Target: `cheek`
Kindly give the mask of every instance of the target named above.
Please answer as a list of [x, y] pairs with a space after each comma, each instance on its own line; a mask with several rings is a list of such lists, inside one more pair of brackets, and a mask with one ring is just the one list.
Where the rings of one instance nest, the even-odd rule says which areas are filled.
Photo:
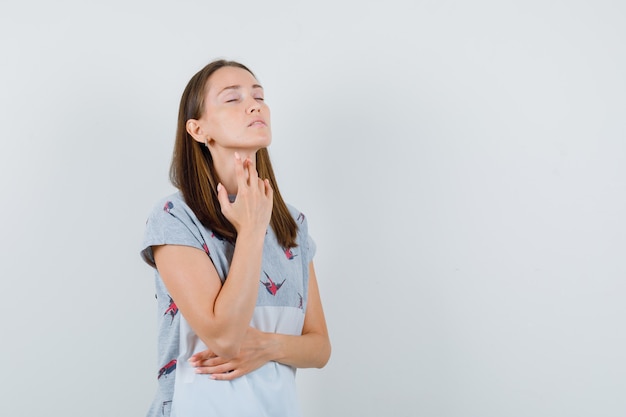
[[270, 107], [265, 106], [264, 112], [266, 121], [269, 127], [271, 124], [271, 112], [269, 108]]
[[209, 128], [213, 136], [214, 135], [227, 135], [230, 133], [234, 133], [240, 123], [233, 115], [226, 112], [223, 111], [219, 112], [215, 112], [208, 122]]

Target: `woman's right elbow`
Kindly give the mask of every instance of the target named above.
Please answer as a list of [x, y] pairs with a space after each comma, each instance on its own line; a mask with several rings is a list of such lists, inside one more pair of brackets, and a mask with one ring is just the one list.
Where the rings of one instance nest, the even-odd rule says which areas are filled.
[[225, 360], [230, 360], [237, 357], [239, 355], [241, 348], [241, 342], [236, 342], [231, 339], [223, 338], [225, 339], [214, 339], [210, 341], [206, 341], [205, 343], [211, 350], [215, 355]]

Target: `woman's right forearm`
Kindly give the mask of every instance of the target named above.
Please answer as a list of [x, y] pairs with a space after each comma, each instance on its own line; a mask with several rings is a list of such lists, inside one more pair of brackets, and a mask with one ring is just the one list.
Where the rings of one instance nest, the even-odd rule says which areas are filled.
[[223, 353], [219, 356], [233, 357], [238, 354], [240, 345], [244, 338], [252, 317], [257, 300], [262, 259], [265, 231], [261, 232], [252, 230], [239, 233], [236, 242], [233, 257], [228, 275], [214, 303], [213, 316], [215, 327], [212, 340], [214, 347]]
[[236, 243], [230, 270], [223, 285], [214, 265], [204, 251], [186, 246], [172, 245], [153, 246], [153, 251], [157, 268], [172, 298], [183, 316], [200, 339], [217, 354], [225, 358], [231, 358], [237, 355], [248, 328], [255, 307], [258, 291], [265, 230], [255, 233], [243, 231], [239, 234]]

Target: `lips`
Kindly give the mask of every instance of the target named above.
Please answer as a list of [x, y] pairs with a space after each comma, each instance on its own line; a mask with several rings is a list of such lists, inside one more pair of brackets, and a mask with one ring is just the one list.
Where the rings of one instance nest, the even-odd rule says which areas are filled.
[[262, 119], [256, 119], [249, 123], [248, 127], [259, 126], [266, 126], [266, 124], [264, 120]]

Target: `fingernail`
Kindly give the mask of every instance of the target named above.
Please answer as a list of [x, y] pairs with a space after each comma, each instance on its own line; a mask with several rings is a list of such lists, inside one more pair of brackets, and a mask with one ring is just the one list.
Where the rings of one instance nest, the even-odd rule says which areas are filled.
[[235, 157], [238, 161], [239, 160], [241, 159], [239, 153], [237, 152], [235, 152]]
[[217, 188], [217, 190], [219, 193], [222, 187], [222, 184], [220, 183], [218, 183]]

